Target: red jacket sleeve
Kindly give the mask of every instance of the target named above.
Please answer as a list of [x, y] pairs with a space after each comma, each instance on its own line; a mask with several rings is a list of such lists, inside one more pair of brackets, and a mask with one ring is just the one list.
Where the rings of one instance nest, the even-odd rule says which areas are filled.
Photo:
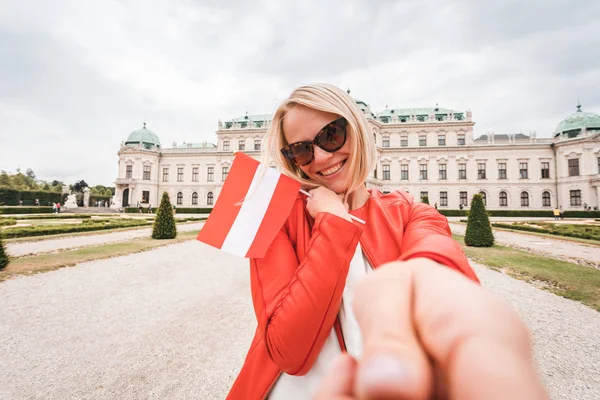
[[475, 282], [480, 282], [470, 266], [461, 246], [451, 237], [451, 232], [446, 217], [440, 214], [436, 209], [425, 203], [414, 203], [411, 199], [407, 199], [410, 205], [406, 209], [407, 215], [402, 217], [406, 222], [401, 250], [400, 260], [406, 260], [421, 257], [428, 258], [452, 268], [462, 273]]
[[317, 216], [305, 259], [299, 266], [295, 250], [284, 227], [278, 234], [263, 259], [250, 259], [252, 296], [259, 329], [263, 335], [267, 348], [272, 359], [282, 371], [294, 375], [304, 375], [309, 371], [331, 331], [339, 310], [350, 262], [354, 254], [362, 231], [352, 223], [329, 213], [322, 213]]

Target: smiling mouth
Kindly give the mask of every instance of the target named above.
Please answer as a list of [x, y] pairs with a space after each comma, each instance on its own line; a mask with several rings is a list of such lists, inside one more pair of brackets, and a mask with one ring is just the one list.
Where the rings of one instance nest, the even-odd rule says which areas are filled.
[[329, 168], [319, 172], [316, 174], [323, 176], [329, 176], [334, 174], [340, 170], [346, 162], [346, 160], [343, 161]]

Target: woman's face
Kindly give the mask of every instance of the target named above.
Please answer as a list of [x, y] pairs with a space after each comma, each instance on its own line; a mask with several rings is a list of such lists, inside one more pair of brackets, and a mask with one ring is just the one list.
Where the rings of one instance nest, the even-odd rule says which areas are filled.
[[[347, 162], [350, 156], [350, 139], [348, 136], [345, 143], [340, 150], [330, 153], [315, 145], [314, 148], [314, 157], [311, 163], [307, 165], [299, 167], [310, 179], [322, 185], [339, 194], [347, 190], [350, 184], [351, 175]], [[324, 126], [339, 118], [339, 115], [316, 110], [298, 105], [287, 112], [283, 120], [283, 131], [287, 143], [292, 143], [309, 140], [312, 141]]]

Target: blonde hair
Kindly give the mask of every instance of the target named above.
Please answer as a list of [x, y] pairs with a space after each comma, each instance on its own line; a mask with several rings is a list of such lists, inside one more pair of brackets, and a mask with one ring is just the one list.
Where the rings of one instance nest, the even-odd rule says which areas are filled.
[[316, 182], [309, 179], [298, 166], [286, 159], [281, 153], [281, 148], [288, 144], [285, 138], [282, 126], [283, 120], [288, 111], [297, 105], [301, 105], [313, 109], [338, 115], [345, 118], [348, 122], [347, 131], [347, 139], [350, 145], [350, 155], [347, 162], [352, 176], [346, 195], [365, 183], [370, 172], [374, 169], [376, 161], [376, 147], [374, 139], [368, 129], [366, 118], [353, 99], [345, 92], [334, 85], [322, 83], [317, 83], [296, 88], [277, 108], [267, 131], [262, 156], [262, 164], [266, 169], [273, 161], [279, 170], [286, 175], [300, 182], [303, 188], [311, 189], [319, 186]]

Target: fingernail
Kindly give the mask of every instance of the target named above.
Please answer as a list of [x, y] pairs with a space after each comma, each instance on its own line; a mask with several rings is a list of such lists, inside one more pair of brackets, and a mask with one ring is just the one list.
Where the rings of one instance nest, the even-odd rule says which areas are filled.
[[383, 383], [388, 383], [402, 381], [406, 379], [407, 375], [407, 369], [405, 363], [398, 358], [390, 355], [379, 355], [371, 358], [362, 366], [360, 374], [361, 383], [365, 385], [375, 385]]

